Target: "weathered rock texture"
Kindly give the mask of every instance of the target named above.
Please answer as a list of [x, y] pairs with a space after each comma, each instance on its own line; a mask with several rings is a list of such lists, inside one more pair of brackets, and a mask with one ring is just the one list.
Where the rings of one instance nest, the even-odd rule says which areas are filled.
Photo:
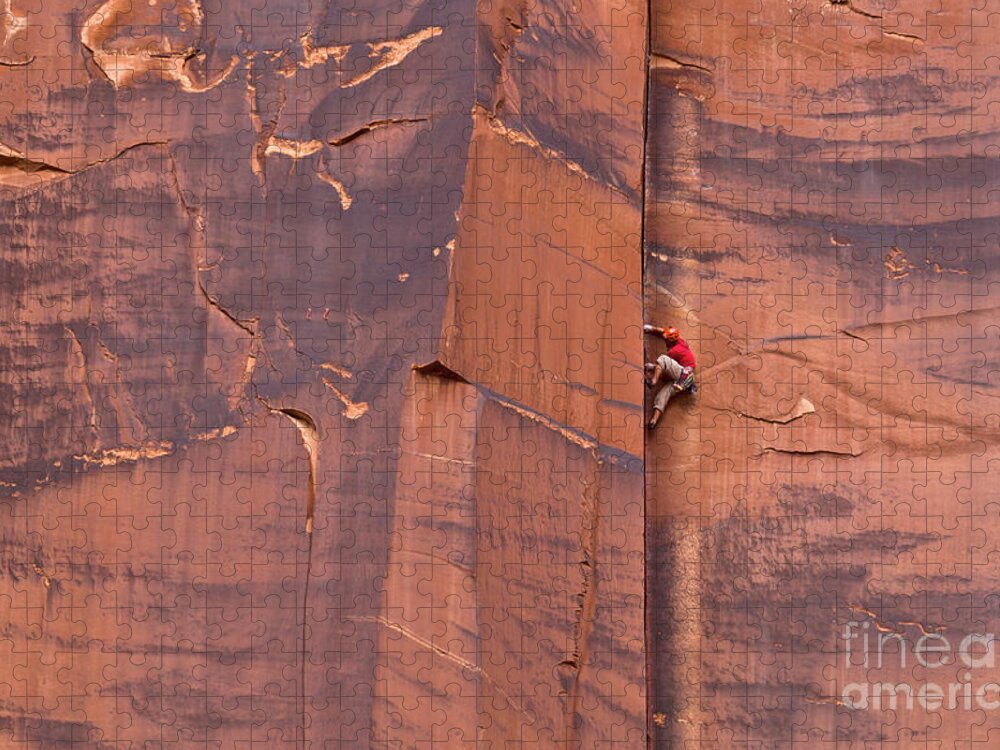
[[641, 232], [645, 6], [641, 3], [293, 2], [9, 0], [0, 10], [0, 222], [4, 235], [0, 455], [4, 493], [0, 634], [0, 727], [5, 743], [31, 747], [516, 747], [636, 747], [645, 731], [641, 389]]
[[[222, 2], [218, 0], [6, 0], [0, 7], [1, 395], [0, 733], [6, 746], [639, 748], [649, 735], [658, 748], [988, 744], [1000, 717], [980, 704], [933, 710], [906, 702], [927, 681], [987, 686], [996, 669], [914, 666], [920, 636], [946, 635], [954, 652], [967, 633], [999, 631], [995, 489], [997, 330], [988, 297], [997, 278], [995, 2], [938, 7], [873, 0], [528, 2]], [[700, 395], [672, 402], [665, 424], [644, 447], [641, 322], [680, 324], [700, 358]], [[847, 706], [847, 685], [903, 682], [896, 709]], [[882, 662], [863, 662], [863, 633], [893, 637]], [[845, 627], [859, 632], [846, 656]]]
[[[646, 298], [651, 318], [680, 324], [701, 359], [701, 391], [696, 399], [677, 400], [647, 452], [652, 728], [658, 747], [769, 747], [975, 746], [995, 739], [1000, 712], [975, 705], [927, 709], [897, 693], [898, 706], [852, 710], [842, 696], [849, 683], [906, 683], [916, 696], [924, 682], [983, 685], [998, 681], [997, 668], [965, 669], [954, 653], [967, 633], [1000, 633], [996, 489], [998, 356], [995, 300], [998, 266], [997, 137], [997, 4], [798, 0], [774, 3], [721, 0], [653, 1], [646, 221]], [[912, 652], [925, 633], [944, 635], [951, 642], [950, 665], [920, 667]], [[845, 663], [845, 626], [857, 622], [850, 664]], [[891, 638], [880, 668], [875, 651], [879, 634]], [[870, 662], [864, 664], [861, 632], [869, 634]], [[906, 640], [908, 661], [901, 666], [899, 638]]]

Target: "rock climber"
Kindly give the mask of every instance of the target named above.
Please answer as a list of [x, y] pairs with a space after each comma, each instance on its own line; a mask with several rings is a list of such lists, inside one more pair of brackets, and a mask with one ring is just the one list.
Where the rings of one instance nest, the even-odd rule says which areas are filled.
[[648, 429], [654, 429], [666, 408], [668, 402], [673, 395], [687, 391], [693, 393], [697, 390], [694, 378], [696, 366], [694, 355], [676, 327], [661, 328], [646, 323], [644, 333], [662, 336], [668, 347], [666, 354], [660, 355], [654, 363], [646, 363], [646, 370], [653, 372], [647, 380], [648, 387], [654, 387], [662, 382], [663, 386], [655, 396], [652, 415], [647, 425]]

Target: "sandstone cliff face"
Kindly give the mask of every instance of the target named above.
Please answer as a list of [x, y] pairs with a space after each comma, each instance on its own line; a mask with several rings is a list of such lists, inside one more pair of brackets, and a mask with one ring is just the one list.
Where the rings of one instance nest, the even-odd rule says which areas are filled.
[[[983, 686], [998, 681], [996, 668], [966, 669], [956, 650], [967, 634], [1000, 632], [996, 596], [996, 483], [988, 475], [997, 453], [995, 285], [998, 280], [994, 148], [997, 135], [995, 2], [976, 8], [884, 2], [652, 2], [646, 225], [646, 300], [652, 317], [681, 325], [701, 357], [699, 398], [677, 403], [645, 454], [650, 524], [651, 711], [663, 713], [652, 727], [659, 747], [812, 745], [860, 748], [879, 742], [957, 747], [988, 741], [1000, 724], [997, 712], [959, 698], [957, 707], [921, 706], [917, 693], [926, 683]], [[891, 701], [851, 709], [843, 692], [853, 683], [907, 684]], [[913, 651], [927, 633], [948, 638], [950, 664], [921, 667]], [[882, 665], [876, 660], [878, 636], [886, 638]]]
[[641, 390], [641, 214], [645, 9], [641, 3], [385, 3], [47, 2], [10, 1], [0, 12], [0, 191], [4, 270], [0, 476], [4, 491], [0, 683], [3, 741], [33, 747], [151, 745], [309, 747], [603, 746], [642, 743], [645, 722]]
[[[920, 667], [912, 652], [920, 636], [996, 632], [994, 506], [996, 325], [988, 299], [996, 273], [992, 4], [971, 10], [869, 2], [592, 2], [224, 3], [217, 0], [46, 2], [11, 0], [0, 6], [0, 188], [4, 314], [0, 322], [0, 534], [0, 730], [6, 743], [34, 747], [153, 745], [239, 747], [639, 747], [649, 735], [657, 747], [986, 743], [998, 722], [984, 706], [851, 708], [843, 695], [850, 683], [1000, 683], [992, 668]], [[701, 393], [674, 401], [658, 433], [643, 440], [642, 321], [679, 324], [699, 355]], [[861, 633], [892, 636], [884, 664], [863, 661]]]

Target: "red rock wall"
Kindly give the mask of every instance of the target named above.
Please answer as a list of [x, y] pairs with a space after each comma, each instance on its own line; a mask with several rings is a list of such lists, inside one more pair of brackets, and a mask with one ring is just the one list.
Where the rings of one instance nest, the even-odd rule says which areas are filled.
[[[987, 685], [998, 680], [996, 668], [964, 669], [956, 648], [968, 633], [997, 633], [995, 482], [988, 473], [996, 457], [996, 326], [991, 294], [997, 281], [995, 110], [996, 3], [976, 8], [905, 3], [653, 2], [646, 222], [646, 298], [652, 317], [680, 325], [699, 356], [702, 386], [697, 399], [672, 403], [666, 423], [647, 450], [652, 728], [657, 747], [815, 746], [866, 747], [873, 743], [948, 747], [989, 741], [999, 725], [998, 713], [978, 707], [907, 706], [904, 691], [896, 709], [849, 707], [843, 692], [852, 683], [905, 683], [915, 696], [925, 683]], [[913, 651], [925, 633], [950, 639], [949, 665], [921, 667]], [[875, 657], [877, 635], [891, 636], [881, 668]], [[862, 632], [870, 636], [870, 662], [863, 662]], [[902, 640], [910, 658], [903, 666], [898, 651]], [[850, 622], [857, 638], [843, 637]]]
[[644, 726], [640, 343], [642, 114], [645, 8], [639, 3], [601, 4], [323, 4], [277, 0], [263, 5], [191, 0], [168, 5], [103, 2], [12, 3], [0, 17], [0, 188], [5, 315], [0, 326], [3, 512], [1, 725], [6, 741], [32, 747], [167, 742], [180, 746], [413, 747], [431, 743], [594, 747], [640, 743]]
[[[644, 705], [640, 678], [643, 672], [642, 539], [621, 543], [641, 516], [641, 476], [634, 457], [611, 451], [536, 414], [441, 369], [415, 371], [403, 420], [397, 513], [394, 522], [378, 673], [383, 690], [376, 708], [376, 734], [414, 747], [431, 736], [451, 745], [535, 743], [593, 747], [642, 741]], [[443, 423], [438, 410], [443, 403], [451, 406]], [[429, 711], [434, 714], [432, 736], [427, 729]]]
[[[997, 347], [989, 296], [996, 278], [992, 16], [1000, 9], [808, 1], [758, 7], [735, 0], [651, 4], [637, 3], [415, 3], [342, 6], [275, 0], [263, 6], [193, 0], [168, 5], [10, 1], [0, 13], [0, 187], [4, 314], [0, 323], [0, 481], [2, 485], [0, 728], [6, 743], [35, 747], [167, 742], [180, 746], [412, 747], [416, 746], [638, 747], [648, 723], [655, 746], [988, 742], [998, 723], [988, 708], [856, 707], [844, 698], [850, 683], [985, 685], [1000, 678], [987, 666], [966, 670], [953, 650], [966, 634], [997, 631], [991, 469], [997, 421], [992, 395]], [[675, 400], [658, 432], [643, 446], [640, 323], [680, 324], [700, 359], [698, 398]], [[907, 645], [910, 661], [863, 662], [861, 632]], [[949, 638], [952, 663], [915, 667], [914, 645], [926, 634]]]

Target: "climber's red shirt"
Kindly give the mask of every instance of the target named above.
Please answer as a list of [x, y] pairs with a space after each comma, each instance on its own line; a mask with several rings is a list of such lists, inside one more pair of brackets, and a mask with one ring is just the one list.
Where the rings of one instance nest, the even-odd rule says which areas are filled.
[[668, 349], [667, 355], [676, 361], [683, 367], [688, 367], [695, 368], [695, 359], [692, 352], [683, 338], [679, 338], [676, 344]]

